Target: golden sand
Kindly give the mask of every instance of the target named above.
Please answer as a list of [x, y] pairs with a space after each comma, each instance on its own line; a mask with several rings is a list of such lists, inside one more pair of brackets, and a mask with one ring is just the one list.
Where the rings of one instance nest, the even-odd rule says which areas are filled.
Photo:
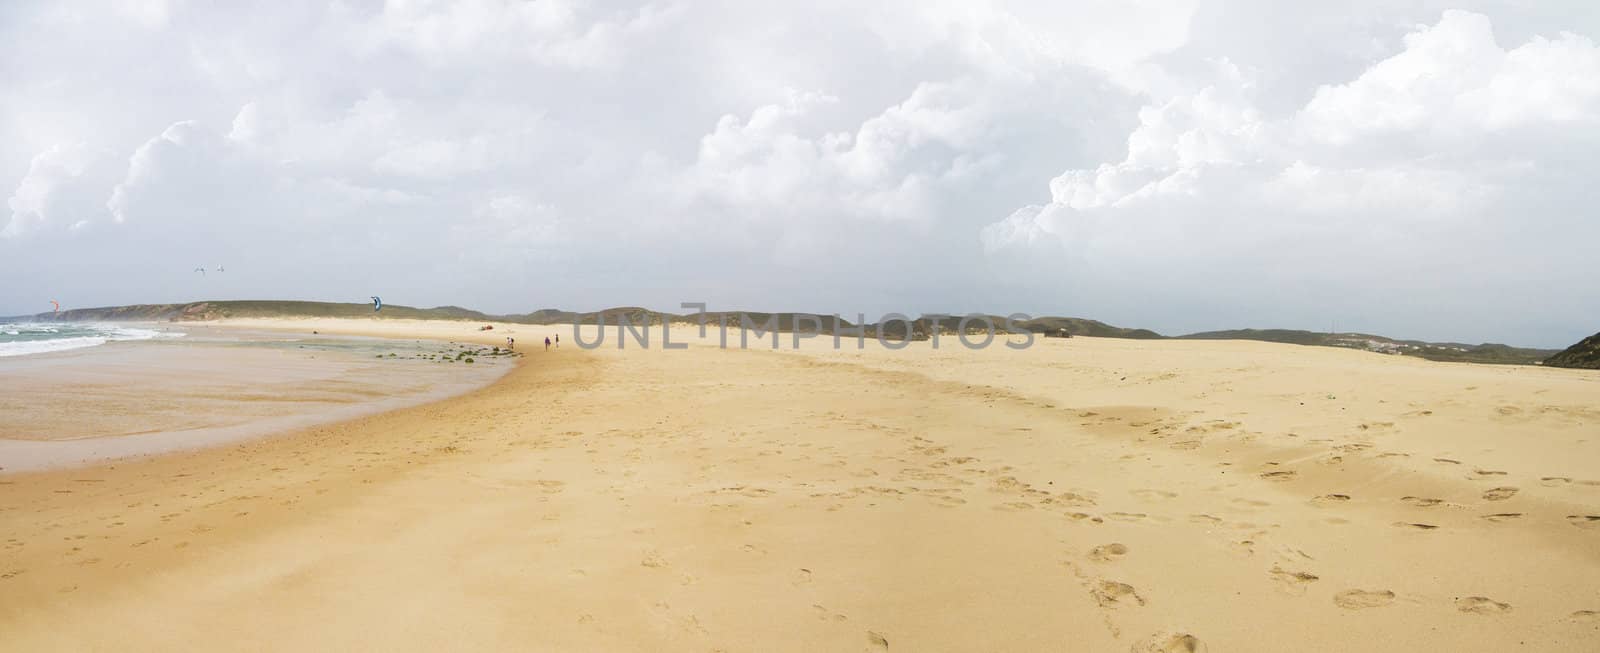
[[501, 343], [510, 327], [529, 356], [497, 384], [456, 399], [222, 448], [72, 471], [0, 477], [0, 648], [13, 650], [328, 649], [414, 650], [971, 651], [1600, 651], [1600, 373], [1437, 363], [1351, 351], [1244, 342], [1042, 340], [1026, 351], [910, 348], [832, 351], [830, 339], [810, 340], [802, 352], [574, 348], [546, 351], [536, 341], [558, 329], [510, 325], [482, 333], [465, 324], [319, 320], [247, 325]]

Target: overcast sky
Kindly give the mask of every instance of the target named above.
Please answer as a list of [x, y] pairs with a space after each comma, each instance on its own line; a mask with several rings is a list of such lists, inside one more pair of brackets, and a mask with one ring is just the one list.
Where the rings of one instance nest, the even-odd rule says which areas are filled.
[[1170, 333], [1243, 326], [1357, 330], [1407, 337], [1563, 347], [1600, 328], [1600, 3], [1584, 0], [1065, 2], [898, 0], [843, 2], [536, 0], [525, 2], [265, 2], [242, 12], [243, 2], [0, 2], [0, 316], [67, 307], [240, 298], [282, 298], [463, 306], [494, 312], [708, 301], [710, 308], [865, 313], [983, 311], [1082, 316]]

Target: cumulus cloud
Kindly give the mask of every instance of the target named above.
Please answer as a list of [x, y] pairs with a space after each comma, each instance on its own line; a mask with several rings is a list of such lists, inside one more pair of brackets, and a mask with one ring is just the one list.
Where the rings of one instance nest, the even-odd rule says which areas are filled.
[[863, 124], [856, 133], [824, 133], [812, 137], [800, 132], [797, 123], [812, 106], [832, 102], [837, 99], [813, 93], [794, 93], [783, 103], [759, 107], [746, 120], [730, 114], [721, 118], [712, 132], [701, 138], [695, 162], [685, 171], [680, 185], [690, 200], [700, 199], [730, 207], [739, 214], [756, 218], [776, 219], [806, 212], [836, 214], [875, 219], [913, 219], [926, 216], [922, 193], [927, 175], [943, 174], [941, 170], [909, 170], [904, 161], [914, 148], [946, 140], [939, 128], [959, 130], [971, 124], [927, 104], [922, 87], [908, 101]]
[[615, 66], [623, 56], [628, 42], [664, 25], [670, 18], [671, 9], [651, 4], [632, 9], [609, 12], [599, 10], [594, 4], [573, 0], [533, 0], [509, 3], [502, 0], [472, 0], [452, 2], [415, 1], [387, 2], [379, 14], [354, 26], [359, 47], [375, 53], [388, 48], [414, 53], [433, 65], [480, 60], [486, 56], [522, 59], [548, 65], [581, 69]]
[[1321, 87], [1300, 115], [1300, 126], [1308, 137], [1323, 143], [1343, 146], [1359, 139], [1420, 132], [1440, 138], [1433, 144], [1446, 146], [1452, 138], [1468, 133], [1527, 125], [1594, 122], [1600, 102], [1600, 51], [1590, 39], [1567, 32], [1552, 40], [1541, 36], [1508, 51], [1497, 44], [1489, 16], [1450, 10], [1434, 25], [1424, 27], [1404, 37], [1405, 50], [1376, 64], [1352, 82]]
[[[12, 189], [0, 221], [0, 276], [28, 275], [79, 305], [234, 295], [345, 299], [379, 292], [395, 303], [469, 305], [493, 311], [705, 300], [726, 307], [884, 311], [1014, 310], [1083, 315], [1169, 331], [1248, 325], [1320, 327], [1337, 312], [1369, 330], [1430, 337], [1562, 341], [1586, 331], [1600, 300], [1585, 282], [1580, 243], [1596, 231], [1586, 211], [1600, 87], [1594, 24], [1574, 5], [1533, 12], [1509, 0], [1462, 0], [1465, 12], [1428, 0], [1398, 6], [1376, 0], [1307, 7], [1263, 0], [1156, 2], [921, 1], [788, 3], [571, 0], [346, 3], [302, 0], [226, 10], [201, 3], [132, 3], [104, 13], [22, 2], [0, 8], [0, 72], [9, 88], [0, 110], [0, 188]], [[214, 256], [233, 260], [227, 280], [175, 282], [170, 273]], [[38, 303], [26, 286], [0, 288], [0, 315]], [[1519, 296], [1516, 308], [1486, 316], [1479, 299], [1487, 289]]]
[[[1593, 79], [1600, 79], [1600, 48], [1572, 33], [1504, 49], [1496, 41], [1489, 17], [1448, 11], [1436, 23], [1419, 27], [1404, 37], [1400, 51], [1373, 64], [1353, 80], [1327, 82], [1300, 110], [1274, 118], [1258, 107], [1258, 96], [1268, 92], [1231, 64], [1217, 65], [1209, 85], [1143, 108], [1122, 161], [1063, 172], [1050, 182], [1051, 202], [1018, 210], [982, 229], [980, 240], [991, 257], [1016, 255], [1018, 249], [1053, 251], [1073, 263], [1084, 285], [1113, 280], [1160, 304], [1209, 294], [1216, 309], [1237, 314], [1336, 315], [1357, 311], [1374, 294], [1420, 296], [1417, 303], [1464, 316], [1482, 301], [1466, 287], [1518, 287], [1515, 308], [1536, 315], [1572, 289], [1550, 286], [1549, 267], [1572, 267], [1589, 255], [1582, 248], [1526, 235], [1565, 232], [1570, 239], [1593, 240], [1600, 227], [1585, 216], [1585, 194], [1555, 162], [1596, 164], [1594, 124], [1600, 113]], [[1510, 252], [1542, 260], [1513, 267], [1489, 266]], [[1218, 284], [1250, 284], [1257, 293], [1217, 293]], [[1391, 318], [1417, 329], [1430, 318], [1418, 314]], [[1303, 292], [1337, 287], [1336, 296]]]
[[239, 164], [225, 151], [225, 144], [212, 132], [191, 121], [183, 121], [172, 125], [139, 147], [130, 158], [126, 177], [113, 188], [107, 206], [116, 222], [126, 222], [131, 215], [155, 213], [150, 206], [157, 206], [162, 218], [168, 217], [167, 211], [179, 210], [201, 214], [216, 213], [216, 207], [195, 200], [203, 194], [226, 198], [229, 192], [215, 193], [219, 181], [228, 178], [227, 170]]
[[89, 199], [114, 171], [108, 153], [91, 149], [81, 144], [58, 144], [35, 155], [29, 163], [27, 172], [7, 201], [11, 216], [0, 228], [0, 238], [18, 238], [40, 230], [53, 229], [81, 229], [106, 216], [103, 209], [97, 210]]

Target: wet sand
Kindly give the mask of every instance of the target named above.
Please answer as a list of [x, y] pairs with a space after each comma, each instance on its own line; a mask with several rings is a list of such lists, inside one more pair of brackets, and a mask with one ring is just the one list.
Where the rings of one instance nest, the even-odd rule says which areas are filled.
[[492, 355], [474, 363], [438, 362], [448, 343], [212, 328], [204, 325], [188, 327], [184, 338], [109, 343], [101, 346], [0, 360], [0, 474], [77, 465], [117, 458], [212, 446], [442, 399], [489, 383], [509, 369], [509, 364]]
[[[0, 478], [0, 630], [15, 650], [291, 649], [1349, 651], [1594, 651], [1600, 640], [1600, 375], [1585, 371], [1447, 364], [1350, 351], [1243, 342], [1151, 342], [1077, 338], [1041, 341], [1031, 349], [830, 351], [824, 338], [801, 352], [536, 349], [498, 383], [454, 399], [224, 447], [92, 468]], [[320, 330], [502, 342], [505, 332], [472, 333], [468, 325], [320, 321]], [[524, 343], [555, 329], [515, 327]]]

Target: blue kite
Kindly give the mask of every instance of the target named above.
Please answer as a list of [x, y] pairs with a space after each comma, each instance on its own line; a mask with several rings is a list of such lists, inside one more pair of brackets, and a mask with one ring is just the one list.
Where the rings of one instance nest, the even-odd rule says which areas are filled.
[[373, 303], [374, 313], [380, 311], [382, 307], [382, 302], [380, 297], [376, 296], [371, 297]]

